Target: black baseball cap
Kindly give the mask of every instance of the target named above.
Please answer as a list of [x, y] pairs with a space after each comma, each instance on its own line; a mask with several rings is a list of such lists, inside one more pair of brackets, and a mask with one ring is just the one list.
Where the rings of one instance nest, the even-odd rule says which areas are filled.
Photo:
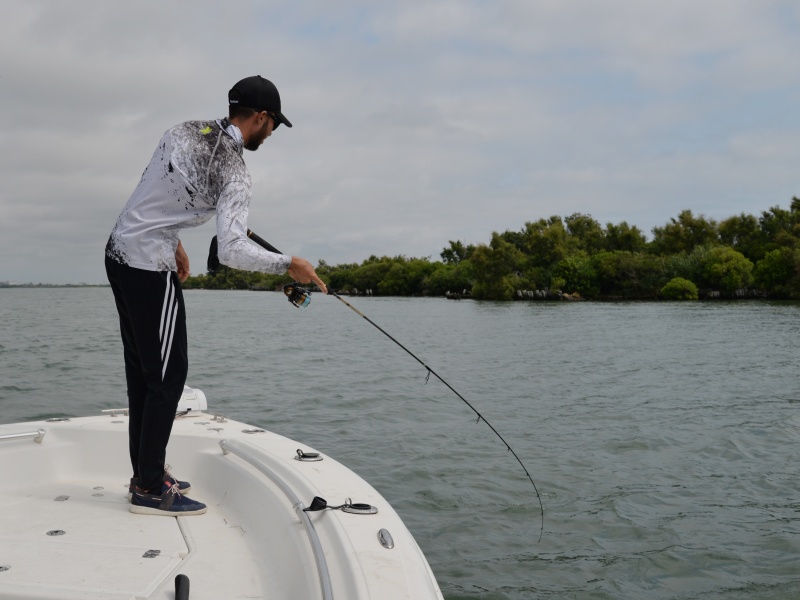
[[281, 112], [281, 102], [277, 88], [272, 82], [260, 76], [256, 75], [239, 80], [228, 93], [229, 105], [251, 108], [259, 112], [264, 111], [272, 113], [277, 116], [275, 127], [282, 123], [288, 127], [292, 127], [291, 123]]

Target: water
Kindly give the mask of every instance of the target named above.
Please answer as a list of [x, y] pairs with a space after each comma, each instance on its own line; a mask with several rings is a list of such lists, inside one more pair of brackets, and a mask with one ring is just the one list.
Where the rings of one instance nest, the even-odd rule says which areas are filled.
[[[800, 504], [797, 465], [800, 458], [800, 387], [796, 376], [800, 305], [756, 302], [724, 303], [502, 304], [432, 299], [355, 298], [352, 303], [426, 362], [480, 410], [514, 448], [536, 480], [545, 508], [544, 535], [539, 543], [539, 504], [523, 471], [484, 424], [458, 398], [433, 378], [425, 385], [426, 370], [365, 321], [332, 297], [313, 296], [309, 309], [295, 309], [280, 294], [187, 291], [191, 385], [204, 389], [214, 410], [302, 441], [339, 459], [371, 482], [401, 514], [428, 558], [447, 599], [516, 600], [534, 598], [615, 599], [779, 599], [800, 597]], [[121, 347], [110, 289], [0, 289], [0, 422], [89, 414], [125, 404]]]

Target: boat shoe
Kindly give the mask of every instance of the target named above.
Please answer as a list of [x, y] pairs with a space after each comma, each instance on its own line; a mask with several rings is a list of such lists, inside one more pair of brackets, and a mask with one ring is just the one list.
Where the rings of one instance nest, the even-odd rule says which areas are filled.
[[[181, 494], [187, 494], [191, 489], [191, 484], [188, 482], [178, 480], [171, 476], [169, 464], [167, 466], [163, 477], [165, 481], [169, 481], [173, 485], [177, 484]], [[129, 488], [127, 498], [130, 502], [132, 499], [132, 495], [138, 483], [138, 478], [132, 477], [130, 480]]]
[[[183, 516], [204, 514], [207, 510], [206, 505], [182, 495], [177, 484], [165, 481], [159, 489], [145, 492], [135, 487], [132, 495], [130, 512], [138, 514], [144, 514], [168, 516]], [[158, 494], [152, 493], [158, 490]]]

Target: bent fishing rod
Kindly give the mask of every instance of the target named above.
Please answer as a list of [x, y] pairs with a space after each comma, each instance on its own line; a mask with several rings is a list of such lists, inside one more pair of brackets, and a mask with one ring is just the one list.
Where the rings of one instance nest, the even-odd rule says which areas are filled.
[[[333, 296], [361, 317], [396, 344], [427, 370], [426, 384], [431, 374], [435, 377], [449, 389], [473, 411], [477, 417], [476, 423], [483, 421], [501, 441], [519, 464], [533, 487], [540, 505], [541, 517], [541, 526], [539, 540], [541, 540], [544, 522], [543, 517], [544, 509], [540, 494], [532, 477], [520, 458], [505, 439], [489, 421], [466, 399], [435, 371], [396, 339], [364, 314], [331, 289], [330, 287], [327, 294]], [[304, 307], [309, 305], [311, 292], [304, 288], [297, 281], [283, 286], [283, 290], [291, 303], [297, 307]], [[247, 236], [257, 244], [268, 251], [279, 254], [284, 254], [248, 228]], [[212, 253], [214, 254], [216, 238], [212, 242]], [[209, 256], [209, 266], [212, 262], [213, 257]]]

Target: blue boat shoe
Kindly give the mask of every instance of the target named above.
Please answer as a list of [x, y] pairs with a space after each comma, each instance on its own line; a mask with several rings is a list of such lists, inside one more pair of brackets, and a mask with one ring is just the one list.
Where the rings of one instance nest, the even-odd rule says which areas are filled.
[[[165, 481], [169, 481], [173, 485], [177, 484], [181, 494], [187, 494], [191, 489], [191, 484], [188, 482], [178, 480], [171, 476], [170, 469], [170, 465], [166, 465], [166, 469], [163, 477]], [[138, 483], [138, 478], [132, 477], [130, 480], [128, 493], [127, 497], [130, 502], [132, 499], [132, 495]]]
[[135, 487], [132, 493], [130, 512], [138, 514], [143, 514], [167, 516], [184, 516], [204, 514], [207, 510], [206, 505], [182, 495], [178, 485], [165, 481], [158, 490], [158, 494], [152, 493], [157, 490], [145, 492]]

